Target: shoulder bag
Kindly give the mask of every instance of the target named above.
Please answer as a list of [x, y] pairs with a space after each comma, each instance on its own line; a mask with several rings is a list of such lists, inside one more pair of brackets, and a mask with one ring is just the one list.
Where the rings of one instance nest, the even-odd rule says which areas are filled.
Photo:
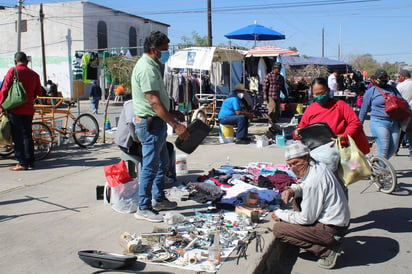
[[8, 96], [2, 104], [2, 109], [7, 110], [15, 108], [27, 102], [28, 98], [25, 90], [23, 84], [19, 81], [18, 76], [17, 69], [15, 66], [14, 71], [14, 78], [13, 83], [11, 87], [8, 92]]
[[405, 100], [401, 97], [383, 92], [378, 86], [377, 88], [378, 90], [384, 98], [385, 100], [385, 112], [393, 119], [398, 121], [402, 121], [408, 119], [412, 114], [412, 113], [406, 100]]

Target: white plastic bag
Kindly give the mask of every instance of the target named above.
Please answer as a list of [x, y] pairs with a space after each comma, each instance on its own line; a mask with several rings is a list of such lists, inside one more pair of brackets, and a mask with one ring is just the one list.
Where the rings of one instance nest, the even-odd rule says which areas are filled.
[[325, 164], [333, 173], [337, 170], [339, 162], [339, 154], [338, 149], [335, 143], [337, 143], [335, 141], [331, 141], [331, 142], [325, 144], [318, 147], [317, 147], [310, 152], [310, 156], [314, 159]]
[[[136, 212], [138, 203], [139, 183], [137, 179], [114, 187], [110, 187], [110, 198], [109, 200], [111, 205], [114, 210], [120, 213], [131, 213]], [[107, 200], [105, 197], [105, 201]]]

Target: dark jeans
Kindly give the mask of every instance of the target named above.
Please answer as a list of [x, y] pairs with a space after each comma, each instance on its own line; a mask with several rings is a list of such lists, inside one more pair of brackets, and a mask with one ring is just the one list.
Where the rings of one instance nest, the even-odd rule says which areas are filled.
[[247, 137], [248, 133], [248, 125], [249, 125], [248, 121], [248, 117], [244, 115], [234, 115], [219, 119], [219, 123], [223, 125], [235, 125], [237, 126], [236, 137], [237, 139], [241, 139]]
[[34, 164], [34, 145], [32, 135], [32, 123], [33, 115], [22, 115], [14, 114], [8, 111], [8, 116], [11, 122], [12, 136], [14, 144], [15, 157], [19, 165], [26, 167], [32, 167]]

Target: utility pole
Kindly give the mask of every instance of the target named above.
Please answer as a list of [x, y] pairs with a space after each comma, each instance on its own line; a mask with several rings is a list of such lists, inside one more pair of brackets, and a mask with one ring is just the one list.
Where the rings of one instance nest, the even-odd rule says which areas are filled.
[[40, 9], [39, 13], [40, 25], [41, 41], [42, 55], [42, 61], [43, 73], [43, 77], [44, 85], [46, 86], [47, 79], [46, 66], [46, 58], [45, 51], [44, 32], [44, 26], [43, 21], [44, 17], [43, 10], [43, 4], [40, 4]]
[[338, 53], [338, 60], [341, 60], [342, 50], [342, 25], [340, 22], [339, 34], [339, 38]]
[[208, 46], [211, 47], [213, 45], [212, 40], [212, 26], [211, 9], [211, 0], [208, 0], [207, 3], [207, 11], [208, 29]]
[[322, 27], [322, 55], [320, 56], [324, 57], [324, 27]]
[[24, 1], [25, 0], [18, 0], [18, 12], [17, 29], [17, 52], [20, 52], [21, 50], [21, 19], [22, 9], [22, 5]]

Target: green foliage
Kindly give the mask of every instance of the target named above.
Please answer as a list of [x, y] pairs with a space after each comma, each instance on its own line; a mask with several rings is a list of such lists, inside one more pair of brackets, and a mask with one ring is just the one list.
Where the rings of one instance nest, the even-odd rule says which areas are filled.
[[359, 70], [362, 71], [367, 71], [369, 75], [373, 75], [376, 71], [377, 69], [381, 68], [380, 64], [375, 60], [373, 58], [371, 54], [363, 54], [365, 55], [360, 55], [353, 57], [351, 61], [349, 63], [352, 65], [353, 69]]
[[208, 37], [206, 36], [201, 37], [196, 31], [193, 31], [192, 33], [192, 37], [190, 38], [186, 36], [183, 36], [181, 37], [182, 43], [177, 44], [180, 48], [195, 47], [193, 46], [202, 47], [207, 47], [208, 45]]
[[117, 83], [122, 84], [127, 90], [131, 90], [131, 77], [133, 69], [138, 59], [138, 58], [134, 57], [130, 58], [126, 58], [125, 56], [114, 56], [105, 59], [103, 63], [105, 70], [106, 75], [111, 76], [113, 83]]

